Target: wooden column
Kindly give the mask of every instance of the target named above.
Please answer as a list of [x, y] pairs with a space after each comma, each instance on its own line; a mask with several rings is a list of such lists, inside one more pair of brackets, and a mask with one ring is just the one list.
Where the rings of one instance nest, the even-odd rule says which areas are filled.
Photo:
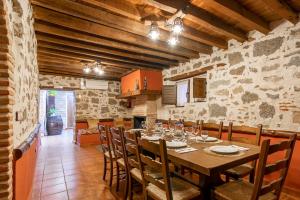
[[0, 142], [0, 199], [11, 200], [13, 195], [13, 191], [12, 174], [13, 174], [12, 165], [13, 154], [12, 153], [13, 149], [12, 140], [12, 128], [13, 118], [12, 109], [14, 96], [13, 79], [13, 60], [11, 56], [10, 44], [11, 38], [9, 38], [11, 34], [9, 32], [7, 23], [8, 15], [6, 12], [7, 8], [6, 1], [1, 0], [0, 3]]

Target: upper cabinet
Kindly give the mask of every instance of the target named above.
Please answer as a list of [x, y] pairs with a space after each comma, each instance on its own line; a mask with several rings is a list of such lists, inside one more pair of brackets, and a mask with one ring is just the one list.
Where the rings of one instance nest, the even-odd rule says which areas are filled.
[[121, 97], [129, 97], [138, 95], [157, 94], [161, 94], [162, 86], [162, 72], [157, 70], [137, 70], [127, 75], [126, 75], [121, 78]]

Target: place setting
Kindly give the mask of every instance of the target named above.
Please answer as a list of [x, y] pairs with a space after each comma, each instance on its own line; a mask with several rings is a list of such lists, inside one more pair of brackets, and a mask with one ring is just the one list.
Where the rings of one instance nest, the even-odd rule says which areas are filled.
[[240, 156], [245, 154], [245, 152], [249, 150], [249, 148], [243, 147], [236, 145], [212, 145], [214, 146], [206, 147], [203, 150], [207, 153], [214, 155], [223, 156]]

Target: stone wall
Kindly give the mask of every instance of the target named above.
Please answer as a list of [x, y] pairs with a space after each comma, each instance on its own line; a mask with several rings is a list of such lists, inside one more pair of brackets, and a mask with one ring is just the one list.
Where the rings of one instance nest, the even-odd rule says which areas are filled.
[[80, 119], [93, 119], [108, 118], [129, 117], [128, 109], [122, 105], [123, 100], [116, 99], [116, 95], [119, 95], [120, 91], [120, 82], [110, 81], [108, 83], [108, 91], [100, 90], [75, 90], [76, 102], [76, 116], [77, 120]]
[[[242, 44], [234, 40], [229, 41], [229, 46], [227, 50], [220, 50], [215, 48], [211, 56], [204, 56], [163, 72], [164, 78], [212, 65], [215, 67], [207, 73], [207, 98], [205, 102], [194, 102], [192, 98], [192, 102], [183, 107], [167, 106], [160, 105], [158, 109], [158, 118], [172, 118], [176, 119], [183, 118], [187, 120], [191, 120], [202, 119], [212, 121], [217, 121], [222, 120], [226, 122], [232, 121], [236, 124], [245, 124], [253, 126], [259, 124], [263, 124], [265, 128], [292, 130], [300, 130], [300, 23], [293, 25], [287, 22], [285, 22], [277, 26], [272, 32], [265, 36], [257, 32], [251, 32], [249, 41]], [[174, 82], [164, 80], [164, 84], [174, 84]], [[156, 102], [161, 105], [161, 99]]]
[[46, 75], [41, 74], [40, 73], [39, 78], [40, 87], [47, 87], [52, 88], [50, 87], [59, 88], [63, 88], [61, 87], [68, 88], [80, 88], [80, 78], [77, 78], [64, 76]]
[[69, 88], [73, 88], [75, 92], [76, 106], [76, 120], [89, 119], [111, 118], [122, 117], [130, 117], [130, 111], [124, 105], [124, 100], [115, 99], [120, 92], [120, 82], [114, 81], [108, 81], [108, 90], [90, 90], [86, 89], [82, 90], [77, 88], [80, 88], [80, 78], [76, 78], [61, 76], [44, 75], [40, 75], [40, 87], [62, 88], [63, 87]]
[[9, 25], [12, 35], [12, 42], [11, 44], [12, 56], [14, 60], [14, 76], [13, 74], [15, 94], [14, 97], [13, 113], [19, 112], [21, 119], [17, 121], [14, 118], [13, 127], [14, 145], [15, 147], [24, 141], [35, 128], [35, 127], [38, 122], [38, 97], [39, 93], [38, 80], [37, 49], [37, 43], [33, 26], [34, 20], [32, 14], [32, 9], [29, 0], [14, 0], [8, 1], [9, 21]]

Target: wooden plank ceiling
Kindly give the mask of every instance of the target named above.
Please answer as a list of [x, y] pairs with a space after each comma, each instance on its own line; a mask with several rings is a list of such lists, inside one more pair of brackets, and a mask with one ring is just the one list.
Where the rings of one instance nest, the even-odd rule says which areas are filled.
[[[49, 74], [117, 80], [123, 75], [133, 70], [142, 68], [162, 70], [171, 66], [175, 66], [190, 59], [199, 57], [199, 54], [210, 54], [213, 46], [226, 50], [228, 39], [234, 39], [243, 42], [247, 40], [247, 33], [252, 30], [256, 30], [267, 35], [270, 30], [270, 22], [285, 19], [295, 24], [300, 10], [300, 0], [194, 0], [190, 1], [178, 0], [31, 0], [33, 6], [35, 22], [35, 29], [38, 42], [38, 61], [40, 73]], [[144, 25], [145, 20], [167, 20], [180, 10], [184, 11], [184, 30], [179, 39], [180, 43], [175, 47], [171, 47], [166, 43], [171, 33], [167, 28], [161, 27], [159, 40], [154, 42], [148, 38], [149, 26]], [[82, 70], [85, 64], [90, 64], [100, 60], [105, 72], [101, 77], [94, 74], [84, 74]]]

